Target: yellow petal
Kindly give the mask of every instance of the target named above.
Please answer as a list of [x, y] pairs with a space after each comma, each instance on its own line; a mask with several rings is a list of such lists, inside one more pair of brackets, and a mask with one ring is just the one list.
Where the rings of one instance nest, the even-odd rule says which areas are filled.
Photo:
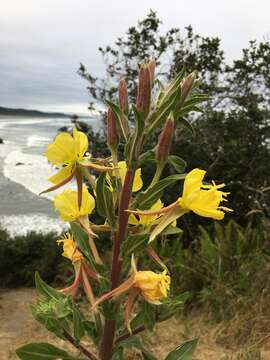
[[[158, 215], [151, 215], [153, 216], [145, 215], [140, 215], [140, 218], [139, 223], [142, 225], [150, 225], [160, 216]], [[163, 204], [161, 200], [160, 199], [148, 210], [151, 211], [160, 210], [163, 206]]]
[[86, 135], [82, 132], [78, 131], [74, 126], [73, 131], [73, 137], [75, 141], [76, 145], [76, 149], [78, 156], [79, 157], [83, 157], [85, 153], [88, 149], [88, 139]]
[[132, 191], [132, 192], [136, 192], [140, 190], [143, 186], [143, 182], [141, 176], [141, 168], [140, 168], [136, 170], [133, 184]]
[[58, 245], [62, 243], [63, 245], [63, 251], [62, 256], [63, 256], [69, 259], [73, 262], [80, 261], [78, 260], [83, 260], [83, 256], [82, 254], [77, 248], [76, 242], [74, 240], [71, 234], [68, 233], [58, 240], [57, 241]]
[[79, 211], [78, 206], [78, 195], [77, 191], [72, 190], [68, 189], [63, 191], [60, 195], [55, 196], [54, 201], [55, 208], [59, 211], [62, 220], [72, 222], [79, 218], [87, 215], [91, 213], [95, 205], [95, 201], [92, 195], [90, 195], [86, 187], [83, 187], [82, 198], [82, 203]]
[[135, 215], [131, 214], [130, 214], [129, 218], [128, 223], [132, 225], [139, 225], [139, 221], [136, 217]]
[[83, 187], [82, 197], [82, 201], [80, 211], [81, 216], [90, 214], [93, 210], [95, 207], [95, 201], [94, 197], [90, 194], [89, 193], [86, 187]]
[[151, 271], [138, 271], [135, 275], [134, 287], [140, 289], [143, 295], [147, 301], [154, 303], [163, 299], [167, 297], [170, 286], [170, 276], [166, 274], [166, 271], [160, 274], [155, 273]]
[[206, 171], [199, 169], [196, 168], [191, 171], [186, 175], [184, 183], [182, 199], [182, 202], [188, 206], [189, 204], [193, 199], [193, 198], [200, 189], [202, 185], [202, 181], [205, 175]]
[[220, 206], [221, 202], [226, 200], [226, 196], [230, 193], [223, 192], [219, 190], [225, 186], [224, 184], [216, 185], [214, 181], [212, 184], [204, 185], [202, 182], [205, 172], [204, 170], [194, 169], [186, 176], [184, 184], [184, 189], [182, 198], [178, 198], [178, 203], [183, 209], [190, 210], [199, 215], [205, 217], [209, 217], [218, 220], [224, 219], [224, 211], [230, 211], [231, 209], [227, 210], [227, 208]]
[[57, 135], [53, 143], [48, 145], [46, 152], [44, 154], [48, 159], [51, 163], [56, 164], [54, 165], [70, 164], [75, 162], [77, 158], [76, 146], [75, 142], [73, 138], [70, 134], [66, 133], [62, 133], [58, 135]]
[[73, 169], [73, 165], [68, 165], [62, 168], [55, 174], [48, 179], [51, 182], [55, 184], [61, 183], [63, 181], [69, 177], [72, 173]]
[[[141, 168], [140, 168], [136, 170], [133, 184], [132, 191], [132, 192], [136, 192], [140, 190], [142, 188], [143, 184], [141, 176]], [[118, 172], [120, 176], [122, 184], [124, 183], [125, 177], [127, 170], [127, 166], [125, 161], [119, 161], [118, 164]], [[116, 176], [116, 171], [112, 172], [113, 176]]]

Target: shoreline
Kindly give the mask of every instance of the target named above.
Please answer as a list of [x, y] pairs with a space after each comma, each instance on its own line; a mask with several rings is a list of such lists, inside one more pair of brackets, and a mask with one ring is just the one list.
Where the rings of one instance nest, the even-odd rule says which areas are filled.
[[[58, 216], [54, 209], [52, 201], [46, 198], [40, 196], [32, 192], [22, 185], [8, 178], [4, 174], [4, 163], [5, 157], [0, 157], [0, 189], [1, 197], [0, 204], [1, 202], [0, 211], [0, 227], [4, 229], [12, 236], [19, 235], [23, 235], [30, 231], [40, 232], [44, 234], [53, 231], [59, 233], [66, 229], [66, 224], [61, 222], [58, 218]], [[3, 143], [0, 146], [5, 146]]]

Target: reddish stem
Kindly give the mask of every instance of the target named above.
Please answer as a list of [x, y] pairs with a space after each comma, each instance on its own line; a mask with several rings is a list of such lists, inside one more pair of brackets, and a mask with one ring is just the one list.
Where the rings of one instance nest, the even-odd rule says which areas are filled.
[[81, 206], [82, 200], [82, 173], [78, 170], [76, 170], [75, 174], [77, 183], [78, 199], [78, 205], [79, 211]]
[[[135, 169], [128, 169], [126, 173], [125, 179], [121, 193], [118, 212], [118, 229], [114, 239], [114, 244], [112, 265], [111, 272], [111, 290], [115, 289], [118, 286], [120, 277], [121, 269], [121, 261], [120, 257], [121, 245], [125, 235], [128, 222], [129, 213], [125, 211], [128, 209], [131, 196], [133, 182], [135, 173]], [[110, 360], [112, 357], [112, 350], [114, 341], [115, 333], [115, 320], [106, 320], [104, 328], [103, 340], [101, 345], [100, 356], [102, 360]]]

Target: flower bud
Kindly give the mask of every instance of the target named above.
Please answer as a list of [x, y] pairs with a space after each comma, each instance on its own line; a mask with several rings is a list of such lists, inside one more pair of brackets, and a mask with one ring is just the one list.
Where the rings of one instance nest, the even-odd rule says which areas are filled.
[[189, 94], [192, 89], [194, 82], [196, 77], [194, 72], [190, 74], [182, 81], [181, 88], [181, 103], [183, 103]]
[[116, 123], [115, 116], [111, 108], [109, 107], [107, 114], [107, 140], [108, 146], [116, 146], [118, 143], [118, 137]]
[[156, 63], [155, 59], [151, 59], [148, 65], [149, 66], [150, 76], [151, 82], [151, 86], [153, 86], [155, 78], [155, 73]]
[[174, 133], [174, 122], [172, 118], [168, 118], [162, 131], [159, 137], [159, 139], [157, 148], [156, 157], [157, 161], [163, 162], [166, 161], [170, 152], [173, 137]]
[[139, 111], [143, 112], [146, 117], [149, 113], [151, 101], [151, 77], [150, 72], [149, 65], [142, 65], [140, 69], [139, 76], [139, 82], [138, 86], [137, 95], [136, 106], [138, 110]]
[[118, 88], [118, 92], [119, 104], [122, 111], [126, 114], [128, 113], [129, 106], [128, 101], [128, 97], [127, 86], [124, 78], [122, 78], [119, 83]]

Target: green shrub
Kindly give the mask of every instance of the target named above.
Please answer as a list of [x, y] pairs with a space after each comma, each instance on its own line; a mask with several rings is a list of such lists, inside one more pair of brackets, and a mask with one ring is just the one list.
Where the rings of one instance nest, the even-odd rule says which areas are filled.
[[0, 283], [2, 287], [30, 286], [34, 285], [34, 275], [35, 271], [39, 272], [43, 279], [50, 283], [54, 280], [57, 274], [59, 265], [65, 262], [61, 254], [61, 248], [57, 246], [55, 241], [57, 237], [55, 233], [41, 234], [43, 233], [30, 232], [24, 236], [16, 236], [12, 239], [5, 230], [0, 230]]
[[254, 298], [259, 294], [267, 287], [269, 274], [269, 256], [266, 251], [265, 246], [267, 239], [266, 231], [262, 228], [253, 228], [249, 225], [243, 228], [235, 222], [231, 220], [228, 224], [222, 225], [216, 222], [212, 228], [199, 227], [199, 234], [192, 244], [188, 248], [184, 248], [182, 242], [177, 239], [169, 240], [170, 246], [164, 247], [160, 254], [171, 270], [175, 279], [177, 279], [177, 290], [187, 291], [193, 294], [192, 301], [199, 301], [212, 309], [217, 318], [227, 318], [233, 316], [237, 307], [240, 306], [244, 307], [248, 306], [245, 297], [250, 295]]

